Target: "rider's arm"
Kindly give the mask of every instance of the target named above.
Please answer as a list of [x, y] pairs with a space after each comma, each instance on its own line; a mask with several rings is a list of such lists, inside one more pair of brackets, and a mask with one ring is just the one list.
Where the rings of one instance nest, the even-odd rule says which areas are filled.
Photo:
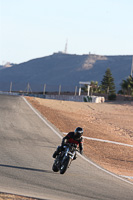
[[69, 138], [69, 132], [62, 140], [62, 144], [60, 145], [64, 146], [67, 142]]
[[79, 143], [80, 154], [83, 154], [83, 139], [81, 139], [81, 141]]

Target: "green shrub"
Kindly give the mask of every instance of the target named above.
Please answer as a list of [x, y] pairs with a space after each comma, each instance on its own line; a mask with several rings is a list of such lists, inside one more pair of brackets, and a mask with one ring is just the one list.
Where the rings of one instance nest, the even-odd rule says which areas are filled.
[[84, 102], [87, 102], [87, 100], [85, 96], [84, 98]]
[[84, 97], [84, 102], [92, 102], [92, 97], [88, 96]]
[[88, 96], [87, 95], [88, 102], [92, 102], [92, 98]]
[[116, 94], [111, 94], [108, 96], [108, 100], [116, 100]]

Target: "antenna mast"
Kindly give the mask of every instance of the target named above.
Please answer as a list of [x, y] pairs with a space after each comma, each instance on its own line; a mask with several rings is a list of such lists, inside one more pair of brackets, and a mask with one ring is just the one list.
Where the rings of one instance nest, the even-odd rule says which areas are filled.
[[65, 48], [64, 52], [66, 55], [67, 52], [68, 40], [66, 40]]

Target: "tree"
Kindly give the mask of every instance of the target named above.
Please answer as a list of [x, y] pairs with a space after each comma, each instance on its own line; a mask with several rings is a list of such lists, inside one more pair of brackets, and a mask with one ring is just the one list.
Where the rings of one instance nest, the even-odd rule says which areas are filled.
[[[93, 95], [93, 93], [98, 93], [99, 92], [99, 88], [98, 83], [97, 81], [91, 81], [90, 86], [90, 95]], [[88, 85], [84, 85], [84, 87], [82, 87], [82, 90], [85, 92], [89, 91], [88, 90]]]
[[131, 76], [129, 76], [126, 80], [122, 80], [121, 87], [123, 93], [129, 95], [133, 95], [133, 77]]
[[104, 76], [102, 81], [101, 82], [101, 89], [103, 93], [108, 94], [115, 94], [115, 90], [114, 77], [113, 79], [112, 74], [109, 67], [108, 69], [107, 67], [107, 69]]
[[90, 90], [91, 95], [94, 93], [96, 93], [98, 89], [98, 82], [96, 81], [91, 81], [90, 87], [91, 85]]

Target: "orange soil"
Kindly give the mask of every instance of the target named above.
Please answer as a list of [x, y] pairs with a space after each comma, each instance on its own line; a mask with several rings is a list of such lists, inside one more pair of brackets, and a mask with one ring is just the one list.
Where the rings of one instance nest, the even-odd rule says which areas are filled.
[[[42, 115], [43, 115], [62, 132], [66, 132], [73, 131], [75, 127], [79, 126], [83, 127], [84, 131], [84, 136], [114, 141], [133, 145], [133, 107], [132, 103], [118, 104], [108, 103], [98, 104], [92, 103], [74, 102], [54, 100], [50, 100], [31, 97], [27, 97], [27, 99], [35, 108], [39, 110]], [[133, 176], [133, 147], [127, 147], [114, 144], [100, 142], [88, 140], [84, 139], [84, 154], [92, 160], [106, 169], [120, 175]]]

